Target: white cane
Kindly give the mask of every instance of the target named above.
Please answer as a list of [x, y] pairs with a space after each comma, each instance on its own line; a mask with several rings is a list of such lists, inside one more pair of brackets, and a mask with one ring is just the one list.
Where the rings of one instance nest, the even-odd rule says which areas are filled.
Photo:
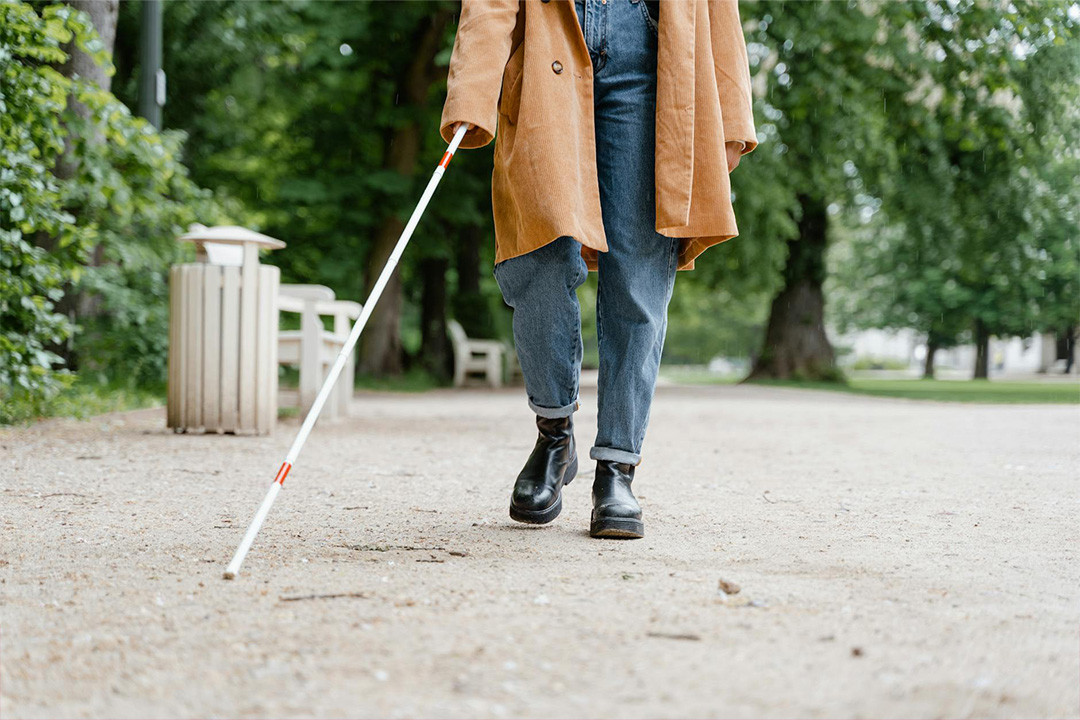
[[463, 123], [459, 127], [431, 178], [366, 302], [335, 362], [325, 380], [266, 496], [257, 511], [224, 574], [224, 579], [235, 579], [247, 554], [315, 424], [332, 389], [360, 336], [373, 310], [396, 267], [418, 223], [454, 154], [471, 124]]

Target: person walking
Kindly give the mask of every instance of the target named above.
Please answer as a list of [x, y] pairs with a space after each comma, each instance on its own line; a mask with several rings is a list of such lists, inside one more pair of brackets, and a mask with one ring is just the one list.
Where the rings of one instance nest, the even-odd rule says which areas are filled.
[[580, 306], [575, 293], [591, 271], [599, 272], [596, 317], [599, 348], [598, 429], [588, 456], [595, 462], [590, 533], [593, 537], [643, 538], [642, 511], [630, 487], [642, 453], [667, 326], [667, 313], [677, 270], [693, 270], [695, 258], [707, 248], [738, 235], [727, 175], [756, 144], [747, 53], [736, 0], [463, 0], [439, 132], [448, 142], [463, 123], [469, 126], [460, 148], [478, 148], [495, 141], [492, 193], [496, 241], [494, 276], [506, 303], [513, 309], [513, 332], [529, 406], [536, 416], [538, 438], [514, 484], [509, 515], [521, 523], [548, 524], [562, 512], [562, 488], [576, 476], [579, 464], [573, 426], [582, 357]]

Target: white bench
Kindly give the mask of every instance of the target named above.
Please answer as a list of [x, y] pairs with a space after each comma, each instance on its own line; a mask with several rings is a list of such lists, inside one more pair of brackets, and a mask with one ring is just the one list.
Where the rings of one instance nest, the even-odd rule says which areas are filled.
[[[301, 328], [297, 331], [279, 331], [278, 336], [278, 364], [299, 366], [299, 407], [302, 416], [309, 411], [328, 373], [350, 334], [352, 323], [361, 313], [362, 306], [356, 302], [336, 300], [333, 291], [324, 285], [280, 285], [277, 304], [279, 312], [298, 313], [301, 318]], [[350, 356], [327, 402], [322, 415], [329, 418], [348, 414], [354, 386], [355, 352]], [[334, 329], [326, 331], [322, 317], [332, 317]]]
[[469, 339], [462, 326], [455, 320], [449, 320], [448, 325], [455, 356], [454, 369], [454, 387], [464, 386], [468, 373], [482, 373], [491, 386], [497, 388], [503, 386], [503, 366], [502, 357], [507, 348], [502, 341]]

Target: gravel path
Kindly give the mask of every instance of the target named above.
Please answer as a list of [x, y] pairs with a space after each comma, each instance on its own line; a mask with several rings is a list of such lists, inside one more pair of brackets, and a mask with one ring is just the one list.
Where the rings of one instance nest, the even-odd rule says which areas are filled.
[[[162, 409], [0, 430], [0, 717], [591, 716], [1080, 717], [1080, 472], [1080, 407], [916, 403], [770, 387], [660, 387], [636, 487], [644, 505], [647, 537], [639, 542], [599, 541], [587, 537], [591, 464], [567, 491], [564, 515], [547, 527], [518, 526], [507, 518], [508, 493], [536, 433], [520, 390], [358, 395], [351, 418], [317, 428], [237, 581], [224, 582], [220, 575], [297, 427], [283, 422], [274, 437], [188, 436], [166, 432]], [[578, 417], [578, 441], [586, 458], [594, 426], [595, 390], [586, 390]], [[734, 596], [719, 591], [720, 580], [742, 586]]]

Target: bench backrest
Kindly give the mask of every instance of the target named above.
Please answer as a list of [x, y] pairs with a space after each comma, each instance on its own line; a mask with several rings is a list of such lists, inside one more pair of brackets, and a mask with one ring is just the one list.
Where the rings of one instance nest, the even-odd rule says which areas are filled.
[[468, 338], [461, 324], [455, 320], [449, 320], [447, 324], [452, 343], [456, 350], [463, 350], [467, 348], [468, 344]]

